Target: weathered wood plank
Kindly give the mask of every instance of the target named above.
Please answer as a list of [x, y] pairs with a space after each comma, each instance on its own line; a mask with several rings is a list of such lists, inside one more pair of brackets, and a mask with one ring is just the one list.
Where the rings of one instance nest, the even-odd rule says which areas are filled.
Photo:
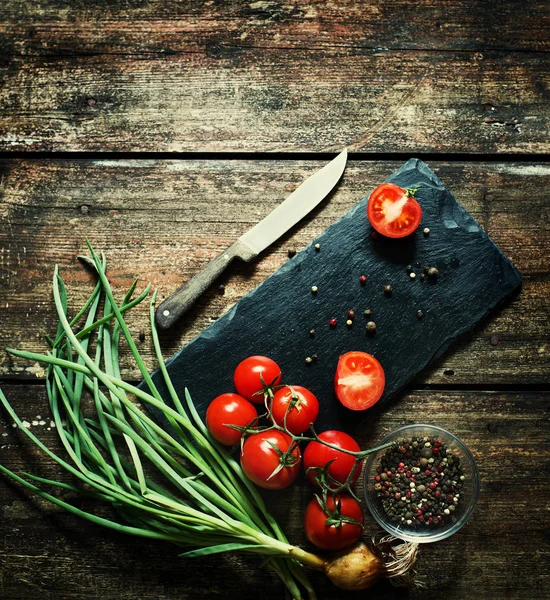
[[35, 4], [23, 3], [19, 0], [5, 0], [0, 11], [0, 36], [4, 37], [4, 47], [12, 54], [107, 53], [135, 54], [142, 53], [170, 53], [208, 50], [214, 54], [221, 47], [319, 48], [333, 47], [413, 49], [464, 50], [530, 50], [545, 51], [549, 49], [550, 10], [545, 0], [535, 0], [529, 4], [529, 11], [521, 1], [471, 3], [467, 0], [434, 3], [427, 0], [396, 0], [386, 3], [310, 0], [294, 3], [275, 1], [240, 2], [235, 0], [203, 2], [170, 0], [162, 2], [128, 1], [90, 4], [84, 0], [74, 0], [69, 3], [58, 0], [49, 0]]
[[550, 69], [548, 53], [443, 52], [336, 48], [319, 49], [223, 48], [217, 53], [201, 51], [166, 56], [105, 54], [48, 56], [8, 56], [3, 60], [0, 94], [0, 150], [63, 151], [332, 151], [344, 147], [363, 152], [411, 152], [548, 153]]
[[[547, 508], [547, 473], [550, 462], [550, 447], [544, 425], [550, 406], [549, 393], [425, 392], [406, 394], [399, 401], [353, 434], [365, 449], [387, 433], [409, 422], [431, 422], [454, 432], [468, 444], [475, 456], [481, 475], [481, 495], [473, 518], [459, 533], [439, 543], [422, 546], [418, 570], [428, 587], [408, 593], [407, 598], [463, 600], [500, 597], [518, 600], [549, 599], [549, 518]], [[147, 598], [162, 600], [207, 597], [272, 598], [280, 598], [282, 591], [275, 577], [259, 568], [258, 562], [233, 556], [182, 563], [170, 545], [147, 542], [115, 534], [70, 517], [46, 503], [29, 497], [10, 484], [0, 486], [0, 590], [5, 600], [34, 598], [37, 591], [50, 600], [76, 600], [99, 596], [105, 600]], [[50, 477], [59, 476], [59, 468], [32, 447], [5, 416], [0, 421], [0, 463], [18, 472], [25, 470]], [[51, 447], [55, 447], [55, 430], [50, 431], [42, 385], [6, 385], [2, 388], [20, 415], [30, 421], [32, 431]], [[266, 500], [293, 543], [307, 544], [302, 531], [303, 511], [312, 493], [304, 483], [283, 492], [268, 494]], [[352, 598], [328, 584], [321, 575], [310, 575], [321, 600]], [[374, 599], [405, 597], [383, 582], [368, 593]], [[374, 521], [367, 515], [365, 536], [377, 531]], [[40, 416], [46, 424], [31, 425]], [[85, 503], [86, 508], [94, 508], [94, 503]]]
[[[166, 296], [277, 205], [296, 186], [319, 167], [319, 163], [296, 161], [35, 161], [16, 160], [0, 162], [3, 198], [0, 204], [0, 246], [1, 250], [0, 305], [10, 316], [10, 327], [0, 330], [0, 347], [16, 347], [44, 351], [43, 336], [52, 333], [56, 323], [51, 297], [51, 278], [56, 262], [67, 280], [74, 309], [85, 301], [92, 279], [75, 257], [85, 251], [85, 237], [108, 254], [112, 284], [120, 297], [135, 276], [159, 289], [160, 298]], [[540, 226], [549, 219], [547, 201], [541, 192], [550, 185], [549, 164], [465, 163], [431, 163], [436, 172], [521, 271], [525, 281], [521, 293], [460, 342], [416, 382], [489, 384], [548, 383], [549, 345], [548, 298], [550, 294], [549, 261], [550, 243], [548, 227]], [[218, 281], [226, 286], [222, 296], [215, 285], [203, 296], [181, 324], [162, 338], [167, 357], [194, 337], [287, 260], [288, 249], [301, 249], [383, 180], [399, 165], [394, 162], [350, 161], [342, 183], [330, 199], [250, 265], [236, 264]], [[154, 365], [145, 308], [129, 318], [136, 335], [144, 333], [140, 346], [150, 367]], [[33, 367], [1, 354], [0, 373], [5, 376], [35, 377]], [[125, 377], [138, 377], [129, 357], [123, 354], [123, 370]]]

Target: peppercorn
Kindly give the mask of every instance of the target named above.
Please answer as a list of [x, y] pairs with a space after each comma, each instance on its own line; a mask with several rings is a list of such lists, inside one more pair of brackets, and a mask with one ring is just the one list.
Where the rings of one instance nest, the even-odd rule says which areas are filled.
[[224, 295], [225, 293], [225, 285], [221, 284], [220, 284], [218, 288], [218, 292], [220, 295]]
[[429, 235], [430, 231], [431, 230], [427, 227], [425, 227], [423, 231], [424, 235], [425, 236], [427, 237]]
[[409, 264], [409, 265], [406, 266], [406, 269], [407, 273], [411, 273], [413, 270], [413, 266]]
[[312, 358], [308, 356], [308, 357], [305, 358], [305, 360], [306, 364], [310, 364], [314, 361], [313, 360]]
[[411, 279], [415, 279], [416, 278], [416, 274], [413, 272], [412, 271], [409, 275], [409, 276]]
[[314, 337], [315, 335], [315, 330], [313, 329], [312, 328], [309, 332], [310, 337]]
[[346, 325], [349, 327], [351, 327], [353, 323], [354, 322], [350, 319], [349, 318], [346, 322]]
[[311, 287], [311, 291], [314, 295], [317, 294], [318, 290], [318, 287], [314, 285], [314, 286]]
[[365, 285], [367, 280], [367, 277], [365, 275], [361, 275], [359, 278], [361, 285]]
[[373, 321], [369, 321], [366, 326], [367, 332], [370, 333], [374, 333], [376, 330], [376, 323]]
[[313, 354], [312, 355], [312, 359], [314, 362], [317, 361], [318, 357], [319, 356], [315, 353]]
[[348, 310], [348, 311], [347, 315], [349, 319], [354, 319], [355, 316], [355, 312], [352, 310]]
[[435, 278], [437, 277], [439, 273], [437, 268], [433, 267], [432, 267], [428, 269], [428, 273], [427, 273], [430, 278]]
[[[411, 527], [429, 527], [432, 523], [436, 524], [449, 519], [459, 502], [459, 492], [464, 480], [464, 476], [458, 457], [456, 465], [448, 465], [448, 459], [441, 457], [446, 446], [439, 440], [425, 436], [404, 440], [388, 449], [381, 458], [377, 472], [387, 474], [396, 473], [393, 486], [390, 481], [385, 481], [377, 495], [381, 500], [382, 506], [389, 520], [398, 523], [405, 523]], [[426, 454], [436, 448], [439, 452], [429, 458], [420, 455], [422, 451]], [[432, 465], [423, 472], [415, 465], [422, 465]], [[441, 497], [442, 491], [446, 488], [445, 496]]]
[[337, 324], [337, 319], [335, 318], [331, 318], [329, 322], [330, 327], [335, 328]]
[[372, 310], [368, 309], [365, 309], [363, 313], [365, 317], [370, 317], [372, 314]]
[[318, 242], [314, 247], [316, 251], [319, 251], [320, 249], [320, 245]]
[[425, 314], [421, 311], [423, 310], [418, 310], [416, 314], [418, 319], [422, 319], [424, 315]]
[[288, 257], [291, 258], [295, 256], [296, 254], [296, 250], [293, 248], [292, 248], [288, 250]]
[[387, 285], [384, 287], [384, 291], [385, 295], [389, 296], [392, 294], [393, 290], [392, 286], [391, 285]]

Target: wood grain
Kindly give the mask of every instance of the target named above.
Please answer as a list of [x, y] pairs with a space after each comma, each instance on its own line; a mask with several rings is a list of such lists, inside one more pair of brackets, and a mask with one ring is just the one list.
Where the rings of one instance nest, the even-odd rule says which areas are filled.
[[401, 1], [385, 5], [352, 2], [332, 3], [310, 0], [300, 5], [260, 1], [247, 3], [133, 2], [103, 3], [49, 1], [30, 6], [9, 0], [0, 7], [0, 41], [6, 52], [0, 61], [0, 150], [36, 151], [326, 151], [348, 146], [351, 150], [371, 152], [548, 152], [548, 105], [550, 85], [547, 30], [550, 24], [550, 8], [541, 0], [531, 3], [529, 12], [518, 2], [494, 3]]
[[528, 12], [521, 1], [471, 3], [466, 0], [457, 0], [434, 3], [427, 0], [395, 0], [389, 4], [350, 0], [335, 2], [308, 0], [297, 3], [264, 0], [245, 2], [233, 0], [199, 2], [174, 0], [159, 2], [131, 0], [92, 3], [80, 0], [65, 3], [60, 0], [46, 0], [36, 4], [23, 4], [18, 0], [5, 0], [0, 11], [0, 35], [4, 35], [10, 54], [50, 55], [80, 52], [101, 54], [169, 54], [208, 50], [214, 54], [233, 48], [326, 48], [334, 47], [449, 50], [546, 51], [550, 48], [547, 33], [550, 22], [550, 12], [544, 0], [530, 2]]
[[[472, 519], [460, 532], [441, 542], [422, 546], [418, 568], [427, 588], [404, 593], [382, 582], [368, 593], [374, 599], [454, 599], [507, 597], [511, 600], [549, 599], [549, 540], [550, 522], [547, 507], [547, 472], [550, 465], [550, 447], [546, 433], [550, 397], [549, 393], [529, 393], [426, 391], [404, 394], [397, 404], [377, 415], [360, 430], [351, 432], [365, 449], [396, 428], [410, 422], [429, 421], [456, 433], [473, 451], [481, 476], [481, 495]], [[3, 600], [27, 599], [38, 592], [49, 600], [76, 600], [94, 598], [131, 600], [138, 598], [163, 600], [221, 596], [229, 598], [280, 598], [283, 590], [273, 575], [259, 568], [259, 562], [231, 554], [220, 559], [197, 559], [193, 562], [181, 562], [171, 546], [118, 535], [71, 517], [43, 501], [35, 500], [10, 483], [1, 482], [0, 493], [0, 590]], [[0, 422], [0, 463], [18, 472], [25, 471], [69, 481], [45, 455], [34, 449], [24, 436], [4, 417]], [[302, 530], [302, 515], [312, 491], [302, 482], [285, 492], [266, 494], [266, 500], [292, 542], [307, 545]], [[32, 422], [40, 416], [45, 425], [31, 425], [31, 430], [51, 447], [56, 448], [55, 430], [49, 429], [43, 385], [3, 385], [3, 390], [21, 416]], [[314, 572], [310, 575], [321, 600], [356, 598], [335, 588]], [[367, 515], [365, 534], [367, 538], [378, 530], [373, 519]], [[84, 502], [86, 508], [99, 509], [94, 503]]]
[[242, 151], [334, 151], [346, 146], [351, 150], [370, 152], [494, 152], [543, 153], [549, 151], [548, 128], [549, 57], [545, 54], [524, 54], [507, 57], [476, 53], [446, 55], [444, 61], [431, 52], [321, 50], [313, 52], [267, 49], [259, 55], [256, 49], [244, 49], [237, 58], [223, 54], [214, 58], [198, 53], [156, 58], [119, 56], [15, 57], [9, 60], [0, 92], [0, 149], [34, 151], [202, 151], [219, 152]]
[[[0, 305], [9, 315], [10, 327], [0, 330], [0, 346], [45, 351], [44, 336], [52, 333], [56, 323], [51, 295], [51, 279], [54, 265], [59, 263], [75, 312], [90, 291], [92, 278], [75, 257], [85, 252], [85, 236], [109, 257], [111, 283], [120, 298], [135, 276], [159, 289], [159, 298], [165, 298], [283, 200], [295, 187], [322, 164], [310, 161], [242, 161], [8, 160], [0, 163], [3, 197], [0, 203]], [[547, 384], [549, 380], [548, 311], [550, 242], [548, 228], [540, 225], [549, 219], [547, 202], [540, 191], [550, 186], [550, 166], [546, 163], [434, 163], [429, 164], [522, 273], [525, 282], [520, 293], [467, 336], [417, 380], [415, 384]], [[235, 263], [197, 303], [182, 322], [162, 338], [166, 357], [178, 350], [289, 259], [288, 250], [302, 248], [400, 166], [397, 162], [351, 161], [337, 191], [311, 215], [249, 265]], [[145, 308], [129, 319], [150, 369], [154, 365]], [[35, 378], [41, 371], [34, 366], [1, 354], [0, 372], [4, 377]], [[129, 357], [123, 353], [123, 374], [132, 380], [139, 377]], [[218, 284], [226, 285], [222, 296]]]

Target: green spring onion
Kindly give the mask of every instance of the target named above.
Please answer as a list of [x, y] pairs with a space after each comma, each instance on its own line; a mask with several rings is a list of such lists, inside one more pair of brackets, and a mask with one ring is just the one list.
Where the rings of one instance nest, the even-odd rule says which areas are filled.
[[[74, 477], [74, 485], [26, 474], [22, 477], [0, 465], [0, 471], [37, 495], [91, 522], [128, 534], [172, 542], [181, 549], [180, 556], [189, 558], [230, 551], [263, 555], [282, 580], [293, 598], [302, 598], [302, 589], [310, 599], [316, 597], [303, 569], [304, 565], [323, 571], [340, 586], [341, 574], [334, 561], [328, 561], [289, 543], [280, 527], [270, 514], [253, 484], [246, 478], [237, 461], [209, 435], [186, 390], [183, 399], [179, 398], [171, 382], [162, 357], [154, 318], [155, 292], [150, 303], [149, 314], [153, 342], [163, 381], [170, 395], [171, 405], [166, 403], [151, 378], [124, 319], [124, 313], [143, 301], [149, 292], [149, 287], [135, 299], [131, 299], [137, 283], [133, 284], [120, 305], [116, 302], [106, 274], [106, 261], [87, 243], [92, 257], [84, 259], [97, 271], [98, 281], [92, 294], [75, 318], [69, 320], [67, 291], [56, 266], [53, 279], [53, 294], [59, 322], [55, 339], [49, 340], [50, 352], [44, 354], [8, 349], [14, 356], [46, 364], [48, 400], [57, 431], [68, 458], [64, 459], [46, 447], [21, 421], [0, 389], [0, 400], [17, 425], [46, 454]], [[120, 518], [108, 519], [80, 509], [46, 490], [44, 486], [94, 497], [113, 506]], [[129, 384], [120, 377], [119, 346], [122, 339], [127, 344], [148, 390]], [[150, 405], [163, 413], [173, 430], [168, 433], [137, 404]], [[370, 554], [361, 559], [361, 578], [369, 568], [369, 576], [382, 571], [377, 558]], [[85, 410], [85, 396], [90, 398], [93, 410]], [[81, 325], [78, 333], [72, 328]]]

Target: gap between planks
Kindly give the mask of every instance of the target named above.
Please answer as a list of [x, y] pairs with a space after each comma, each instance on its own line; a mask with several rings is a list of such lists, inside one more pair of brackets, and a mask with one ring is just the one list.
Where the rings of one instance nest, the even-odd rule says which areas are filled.
[[[339, 152], [180, 152], [105, 152], [71, 151], [49, 152], [0, 151], [0, 160], [23, 159], [72, 160], [76, 159], [89, 160], [208, 160], [245, 160], [278, 161], [313, 160], [325, 161], [328, 157], [336, 156]], [[425, 162], [437, 162], [504, 163], [515, 162], [519, 163], [550, 162], [550, 153], [503, 153], [481, 154], [460, 153], [390, 152], [380, 153], [348, 152], [348, 161], [406, 161], [412, 157], [421, 159]]]

